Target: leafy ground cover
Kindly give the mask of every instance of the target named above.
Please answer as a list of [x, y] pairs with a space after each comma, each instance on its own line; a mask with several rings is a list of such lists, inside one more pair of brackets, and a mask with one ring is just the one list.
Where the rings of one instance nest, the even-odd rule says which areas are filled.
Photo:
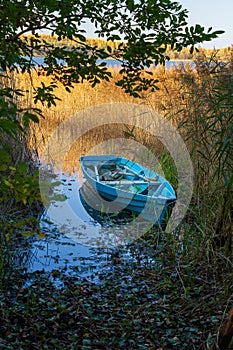
[[[214, 340], [221, 324], [232, 301], [232, 282], [230, 270], [223, 266], [218, 271], [205, 261], [185, 262], [177, 255], [169, 254], [169, 247], [164, 244], [154, 250], [154, 256], [148, 259], [144, 250], [144, 258], [140, 258], [143, 246], [139, 244], [132, 247], [135, 259], [127, 260], [124, 254], [120, 252], [111, 256], [109, 272], [98, 272], [99, 283], [65, 275], [62, 271], [53, 271], [48, 274], [42, 272], [29, 275], [13, 270], [2, 283], [0, 302], [0, 349], [7, 349], [155, 349], [159, 350], [172, 349], [207, 349]], [[62, 280], [62, 284], [55, 283]]]

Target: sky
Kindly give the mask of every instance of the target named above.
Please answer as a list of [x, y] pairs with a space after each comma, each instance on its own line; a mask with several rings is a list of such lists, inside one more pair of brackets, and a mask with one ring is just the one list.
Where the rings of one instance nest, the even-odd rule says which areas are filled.
[[185, 7], [189, 12], [189, 17], [188, 21], [189, 25], [199, 24], [207, 28], [211, 27], [215, 30], [223, 30], [226, 32], [220, 35], [217, 39], [214, 39], [210, 42], [205, 42], [200, 46], [207, 48], [219, 48], [228, 46], [233, 45], [233, 0], [175, 0]]

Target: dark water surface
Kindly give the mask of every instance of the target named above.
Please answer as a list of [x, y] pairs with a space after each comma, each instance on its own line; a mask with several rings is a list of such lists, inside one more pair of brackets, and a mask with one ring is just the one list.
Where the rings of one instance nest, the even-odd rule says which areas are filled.
[[[113, 268], [111, 258], [117, 252], [117, 248], [114, 243], [113, 246], [99, 247], [95, 243], [100, 241], [97, 234], [104, 239], [112, 236], [115, 238], [124, 236], [128, 229], [127, 223], [133, 224], [134, 216], [129, 212], [123, 212], [119, 215], [113, 214], [114, 215], [105, 214], [101, 209], [101, 202], [95, 195], [91, 189], [78, 173], [69, 176], [64, 173], [58, 176], [61, 183], [56, 187], [56, 194], [61, 194], [66, 196], [66, 200], [54, 200], [50, 202], [50, 206], [44, 211], [40, 221], [41, 235], [40, 239], [36, 236], [30, 237], [26, 248], [21, 250], [21, 265], [27, 273], [32, 273], [38, 271], [43, 271], [49, 273], [57, 270], [65, 274], [87, 278], [98, 283], [98, 273], [108, 272]], [[67, 205], [80, 220], [81, 224], [77, 226], [76, 222], [69, 222], [69, 213], [66, 211]], [[93, 235], [93, 244], [82, 244], [82, 237], [87, 233]], [[124, 255], [124, 259], [129, 260], [135, 259], [125, 246]]]

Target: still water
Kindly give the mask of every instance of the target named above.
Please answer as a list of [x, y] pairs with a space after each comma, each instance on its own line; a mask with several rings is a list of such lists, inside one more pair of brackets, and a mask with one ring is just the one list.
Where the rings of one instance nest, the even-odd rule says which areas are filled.
[[[108, 272], [113, 268], [111, 259], [117, 251], [116, 240], [119, 240], [119, 246], [127, 241], [128, 232], [137, 229], [140, 235], [140, 230], [145, 230], [152, 223], [145, 222], [135, 225], [135, 218], [133, 214], [129, 212], [123, 211], [119, 214], [105, 214], [102, 208], [101, 200], [82, 178], [82, 174], [77, 172], [71, 175], [63, 173], [57, 174], [54, 180], [55, 184], [49, 205], [41, 216], [40, 223], [40, 227], [41, 231], [39, 235], [29, 238], [29, 243], [25, 250], [20, 252], [23, 257], [23, 267], [27, 273], [32, 273], [36, 271], [52, 272], [57, 270], [65, 274], [83, 277], [98, 283], [98, 272]], [[124, 258], [128, 261], [134, 259], [133, 255], [129, 251], [125, 245], [124, 254]], [[102, 244], [107, 241], [106, 245]], [[88, 241], [86, 238], [88, 233]]]
[[[177, 67], [182, 66], [188, 63], [188, 64], [192, 64], [190, 65], [195, 66], [194, 62], [190, 60], [169, 60], [171, 61], [166, 61], [165, 65], [167, 69], [169, 69], [173, 67]], [[102, 62], [106, 63], [106, 66], [114, 68], [115, 67], [119, 67], [121, 66], [121, 62], [116, 60], [110, 59], [106, 60], [97, 60], [97, 62], [102, 63]], [[34, 56], [32, 62], [35, 66], [43, 65], [44, 63], [44, 57], [40, 56]], [[57, 60], [57, 62], [61, 64], [65, 64], [66, 62], [63, 60]], [[27, 57], [25, 57], [29, 60], [31, 58]]]

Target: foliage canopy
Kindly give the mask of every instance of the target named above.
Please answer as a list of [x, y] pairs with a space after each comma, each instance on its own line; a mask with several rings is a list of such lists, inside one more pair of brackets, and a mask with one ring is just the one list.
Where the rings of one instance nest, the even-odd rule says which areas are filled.
[[[212, 31], [212, 27], [206, 30], [198, 24], [194, 27], [187, 27], [188, 12], [179, 3], [169, 0], [126, 0], [122, 1], [116, 0], [97, 0], [93, 1], [75, 0], [35, 0], [31, 1], [25, 0], [0, 0], [1, 8], [0, 17], [1, 23], [0, 64], [2, 70], [20, 68], [24, 71], [30, 71], [35, 65], [33, 58], [35, 54], [45, 56], [45, 68], [47, 75], [53, 74], [54, 79], [62, 81], [66, 86], [70, 86], [74, 83], [87, 79], [93, 86], [102, 79], [109, 80], [110, 75], [104, 63], [99, 64], [99, 59], [115, 58], [122, 61], [122, 67], [121, 71], [122, 77], [117, 84], [123, 87], [128, 92], [136, 96], [143, 90], [149, 88], [153, 90], [156, 86], [156, 82], [151, 77], [147, 78], [141, 74], [141, 70], [153, 64], [163, 63], [170, 58], [166, 56], [166, 49], [169, 45], [175, 50], [179, 51], [184, 47], [189, 47], [193, 50], [195, 44], [215, 38], [223, 31]], [[94, 26], [96, 36], [112, 41], [121, 40], [122, 44], [117, 49], [113, 49], [109, 46], [107, 50], [88, 45], [86, 38], [86, 33], [84, 23], [89, 20]], [[44, 39], [40, 39], [41, 32], [47, 32], [61, 40], [67, 38], [73, 41], [74, 45], [68, 48], [64, 46], [58, 47]], [[35, 93], [35, 98], [45, 101], [48, 94], [48, 102], [51, 103], [51, 95], [46, 87], [42, 87], [42, 91]], [[60, 65], [57, 59], [61, 59], [64, 64]], [[34, 34], [29, 38], [25, 37], [26, 34]]]

